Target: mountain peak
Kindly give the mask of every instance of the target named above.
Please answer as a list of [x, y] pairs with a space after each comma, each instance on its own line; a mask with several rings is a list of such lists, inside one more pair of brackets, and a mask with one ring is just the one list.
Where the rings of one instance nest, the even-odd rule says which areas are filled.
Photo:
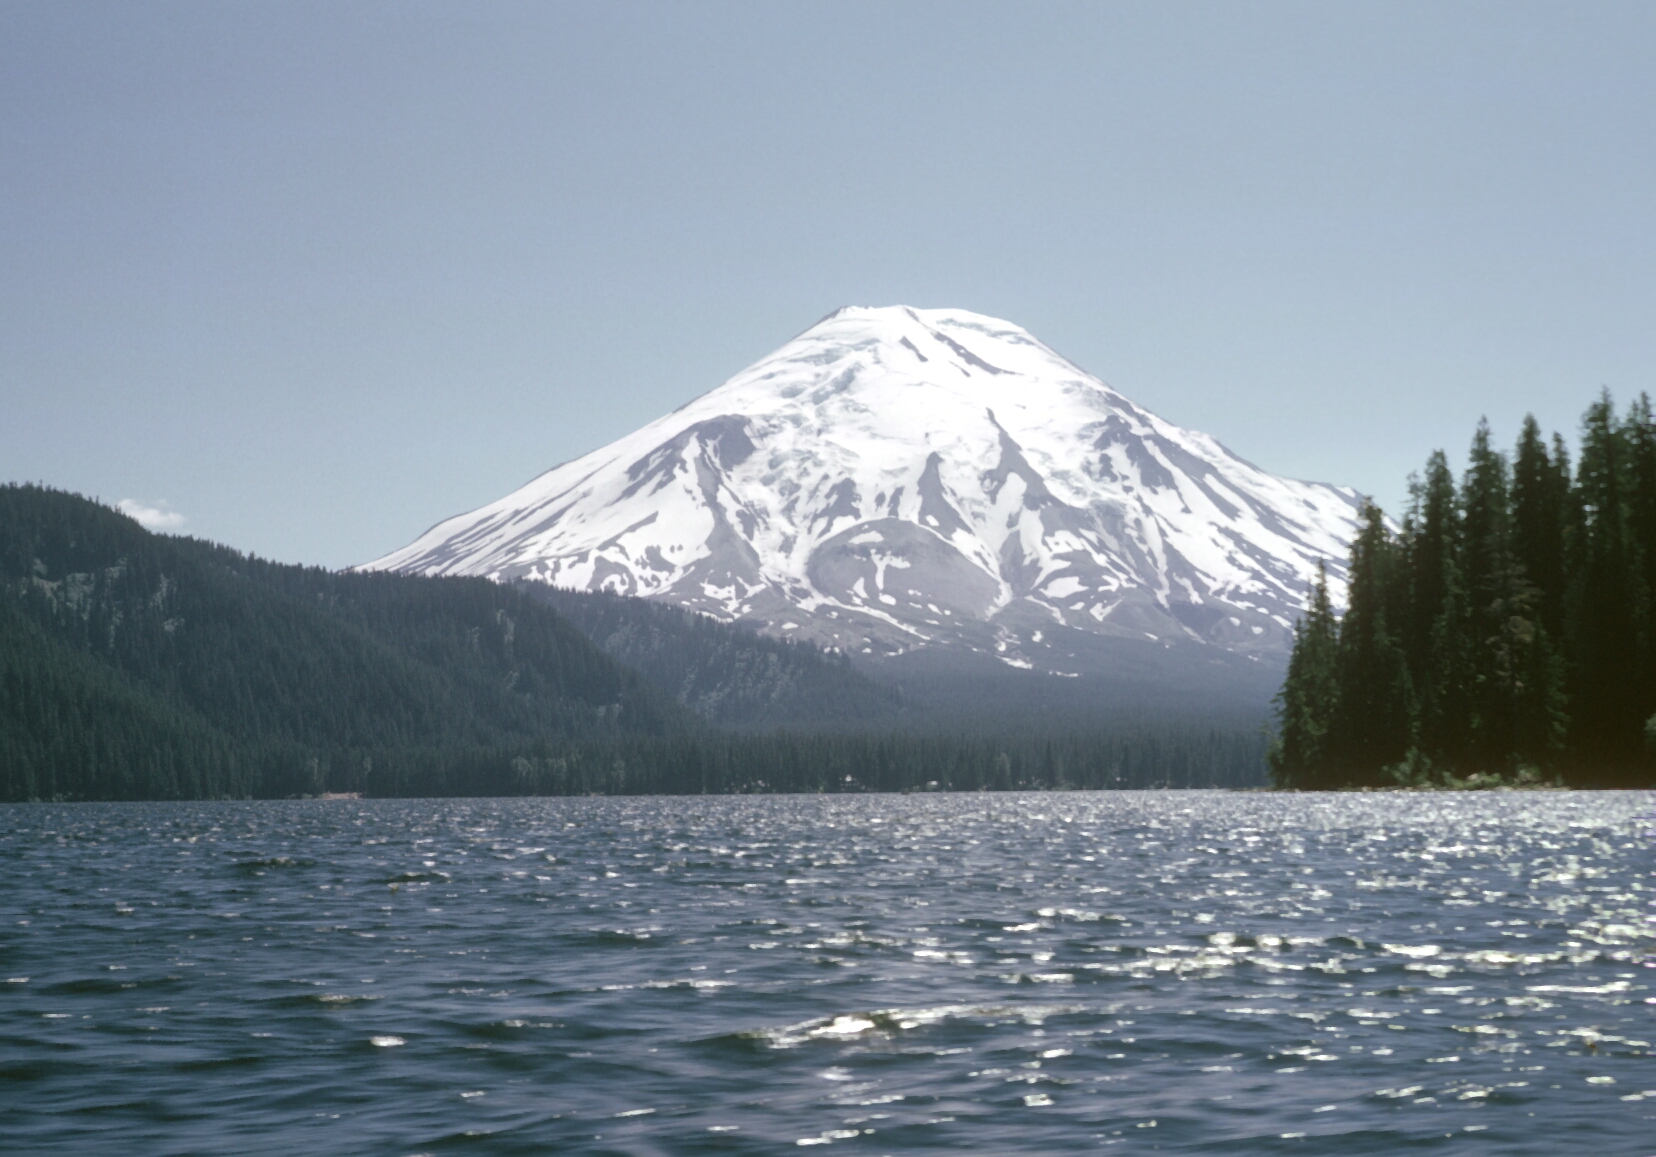
[[1050, 638], [1073, 634], [1206, 644], [1245, 654], [1281, 657], [1319, 560], [1329, 559], [1336, 582], [1362, 499], [1349, 489], [1277, 478], [1236, 457], [1210, 436], [1162, 421], [1056, 353], [1018, 325], [971, 311], [897, 306], [840, 308], [719, 387], [603, 449], [554, 469], [498, 502], [446, 521], [369, 568], [527, 580], [655, 598], [856, 653], [879, 655], [944, 645], [976, 649], [1015, 666], [1061, 667]]

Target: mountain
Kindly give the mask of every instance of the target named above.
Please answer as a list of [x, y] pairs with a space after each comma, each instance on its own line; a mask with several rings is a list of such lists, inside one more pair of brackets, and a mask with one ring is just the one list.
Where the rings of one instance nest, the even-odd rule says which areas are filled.
[[153, 798], [267, 794], [364, 787], [365, 770], [386, 753], [457, 753], [552, 740], [604, 741], [699, 734], [701, 723], [652, 683], [607, 655], [553, 610], [520, 589], [476, 579], [434, 579], [386, 574], [342, 574], [260, 560], [211, 543], [152, 534], [121, 513], [73, 495], [31, 486], [0, 486], [0, 798]]
[[1355, 490], [1275, 477], [1233, 454], [1213, 438], [1157, 418], [1010, 323], [958, 309], [842, 308], [712, 391], [616, 442], [549, 471], [499, 501], [439, 523], [409, 545], [363, 568], [429, 575], [470, 575], [640, 596], [747, 623], [778, 637], [805, 638], [876, 664], [925, 655], [922, 666], [1113, 678], [1123, 659], [1176, 689], [1192, 666], [1208, 666], [1262, 704], [1274, 686], [1318, 563], [1327, 559], [1336, 593], [1362, 501]]

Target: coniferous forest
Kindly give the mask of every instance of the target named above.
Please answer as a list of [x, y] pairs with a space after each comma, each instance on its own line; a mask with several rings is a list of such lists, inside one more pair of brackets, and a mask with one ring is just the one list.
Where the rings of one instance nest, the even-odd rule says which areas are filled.
[[899, 695], [855, 672], [846, 656], [771, 637], [672, 605], [601, 592], [567, 590], [524, 581], [519, 587], [556, 610], [615, 659], [643, 673], [703, 719], [716, 726], [744, 730], [847, 725], [860, 728], [898, 721], [903, 712]]
[[1440, 451], [1412, 481], [1410, 506], [1395, 524], [1371, 504], [1351, 552], [1347, 609], [1336, 616], [1323, 580], [1299, 625], [1286, 679], [1278, 698], [1279, 730], [1270, 754], [1272, 777], [1279, 786], [1301, 788], [1559, 783], [1577, 786], [1640, 786], [1656, 783], [1656, 426], [1647, 395], [1619, 416], [1607, 391], [1585, 412], [1575, 464], [1562, 437], [1546, 439], [1531, 416], [1510, 456], [1492, 446], [1487, 423], [1480, 423], [1459, 481]]
[[[84, 498], [34, 486], [0, 486], [0, 800], [164, 799], [286, 797], [345, 791], [384, 796], [1248, 786], [1263, 780], [1264, 739], [1247, 729], [1147, 721], [1067, 730], [928, 731], [923, 721], [903, 716], [900, 698], [830, 655], [661, 608], [594, 596], [569, 603], [578, 625], [533, 591], [483, 580], [337, 572], [267, 562], [208, 542], [151, 534], [124, 515]], [[664, 680], [665, 686], [593, 643], [589, 631]]]

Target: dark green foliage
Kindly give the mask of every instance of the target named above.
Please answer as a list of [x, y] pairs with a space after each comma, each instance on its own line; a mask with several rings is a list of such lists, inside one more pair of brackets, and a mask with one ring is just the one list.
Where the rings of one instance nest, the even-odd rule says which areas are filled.
[[1567, 451], [1557, 437], [1551, 456], [1533, 415], [1525, 420], [1514, 461], [1512, 491], [1512, 550], [1522, 574], [1536, 591], [1535, 618], [1553, 640], [1562, 638], [1568, 570], [1566, 560], [1566, 534], [1571, 498], [1570, 468]]
[[1514, 747], [1522, 642], [1533, 630], [1535, 608], [1527, 581], [1517, 570], [1512, 547], [1509, 470], [1505, 458], [1490, 446], [1488, 422], [1479, 422], [1462, 488], [1461, 567], [1467, 595], [1468, 708], [1463, 758], [1480, 767], [1499, 767]]
[[1308, 611], [1296, 626], [1295, 643], [1284, 684], [1277, 697], [1280, 731], [1268, 754], [1272, 778], [1281, 787], [1313, 787], [1327, 764], [1327, 734], [1337, 708], [1338, 625], [1329, 600], [1325, 568], [1320, 566]]
[[229, 738], [197, 716], [135, 688], [97, 660], [57, 643], [10, 600], [0, 600], [0, 743], [0, 800], [68, 797], [111, 799], [235, 797], [250, 795], [257, 785]]
[[1576, 595], [1569, 608], [1575, 684], [1570, 746], [1597, 764], [1626, 765], [1642, 746], [1624, 724], [1632, 717], [1645, 718], [1637, 709], [1643, 680], [1640, 665], [1642, 646], [1637, 597], [1639, 558], [1631, 533], [1632, 460], [1626, 432], [1617, 421], [1607, 393], [1586, 411], [1576, 485], [1580, 514], [1572, 555]]
[[1639, 625], [1636, 690], [1637, 703], [1656, 707], [1656, 421], [1648, 395], [1641, 395], [1631, 409], [1624, 428], [1630, 468], [1629, 505], [1629, 539], [1636, 566], [1632, 582], [1636, 621]]
[[[149, 534], [125, 516], [81, 498], [36, 487], [0, 486], [0, 799], [240, 798], [357, 791], [380, 795], [989, 789], [1052, 787], [1245, 786], [1260, 782], [1263, 739], [1244, 730], [1143, 726], [1094, 733], [916, 734], [718, 734], [659, 687], [605, 653], [558, 612], [525, 590], [480, 580], [344, 573], [273, 564], [208, 543]], [[595, 600], [585, 606], [593, 622], [629, 636], [645, 662], [697, 704], [724, 703], [738, 720], [771, 711], [813, 713], [812, 727], [864, 711], [892, 713], [891, 696], [828, 655], [674, 617], [681, 612]]]
[[[1526, 420], [1512, 463], [1491, 447], [1487, 425], [1480, 423], [1459, 489], [1441, 452], [1433, 454], [1396, 533], [1372, 507], [1353, 549], [1348, 610], [1337, 626], [1318, 593], [1298, 631], [1287, 683], [1278, 699], [1280, 735], [1272, 757], [1273, 777], [1283, 787], [1341, 787], [1474, 779], [1487, 784], [1558, 776], [1577, 785], [1641, 785], [1656, 781], [1647, 721], [1656, 705], [1656, 427], [1644, 396], [1619, 420], [1606, 393], [1585, 413], [1579, 467], [1571, 478], [1568, 452], [1556, 435], [1550, 452], [1533, 418]], [[1336, 655], [1330, 683], [1328, 653]]]
[[1408, 587], [1404, 594], [1407, 658], [1415, 700], [1414, 740], [1430, 751], [1445, 751], [1456, 742], [1467, 705], [1470, 684], [1469, 657], [1463, 650], [1467, 606], [1457, 547], [1462, 535], [1460, 511], [1452, 472], [1442, 451], [1430, 455], [1424, 480], [1413, 485], [1413, 506], [1405, 517], [1399, 549], [1405, 559]]
[[1371, 770], [1399, 761], [1410, 744], [1410, 682], [1403, 647], [1394, 625], [1405, 617], [1392, 604], [1402, 576], [1397, 550], [1379, 509], [1371, 504], [1365, 508], [1363, 528], [1353, 545], [1349, 579], [1348, 609], [1339, 630], [1335, 666], [1337, 688], [1325, 755], [1343, 768], [1346, 778], [1359, 783], [1372, 776]]
[[727, 728], [868, 726], [895, 719], [900, 713], [900, 696], [854, 670], [845, 656], [827, 653], [812, 645], [768, 638], [738, 625], [722, 623], [678, 607], [601, 592], [568, 591], [537, 583], [525, 583], [522, 588], [555, 608], [611, 656], [640, 671], [708, 722]]
[[684, 733], [699, 725], [669, 697], [606, 655], [562, 618], [517, 590], [480, 580], [437, 580], [378, 574], [344, 574], [273, 564], [203, 542], [152, 535], [121, 514], [74, 496], [32, 487], [0, 487], [0, 714], [5, 798], [86, 798], [277, 794], [309, 790], [312, 764], [340, 760], [342, 751], [474, 747], [548, 739]]

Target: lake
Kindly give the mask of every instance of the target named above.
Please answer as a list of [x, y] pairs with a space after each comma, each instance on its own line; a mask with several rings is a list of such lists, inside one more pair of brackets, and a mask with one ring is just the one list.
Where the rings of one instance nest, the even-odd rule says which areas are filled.
[[4, 1150], [40, 1154], [484, 1154], [1061, 1153], [1390, 1154], [1398, 1152], [1656, 1154], [1656, 923], [1650, 793], [1332, 794], [1080, 791], [1076, 793], [0, 805], [0, 1057]]

